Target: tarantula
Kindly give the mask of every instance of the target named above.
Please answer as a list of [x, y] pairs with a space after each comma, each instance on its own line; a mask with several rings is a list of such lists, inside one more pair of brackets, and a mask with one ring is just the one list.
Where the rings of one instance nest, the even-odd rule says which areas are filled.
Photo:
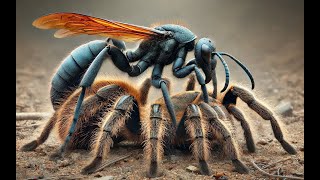
[[[147, 163], [147, 177], [154, 177], [159, 175], [159, 167], [164, 151], [164, 145], [172, 145], [177, 146], [182, 145], [190, 147], [196, 160], [198, 161], [201, 173], [207, 175], [211, 173], [208, 166], [207, 161], [210, 156], [212, 141], [217, 141], [223, 145], [224, 152], [231, 159], [236, 171], [240, 173], [249, 173], [247, 166], [241, 160], [236, 143], [223, 120], [229, 118], [233, 115], [240, 122], [243, 129], [248, 151], [255, 152], [255, 146], [251, 131], [246, 119], [241, 110], [236, 107], [236, 101], [238, 97], [245, 102], [264, 119], [270, 121], [275, 136], [285, 150], [291, 154], [295, 154], [296, 150], [285, 140], [277, 120], [271, 111], [255, 99], [253, 95], [248, 91], [238, 86], [233, 86], [226, 92], [225, 96], [221, 96], [221, 101], [213, 98], [209, 98], [209, 103], [204, 102], [200, 91], [194, 91], [195, 81], [194, 76], [190, 76], [189, 80], [185, 91], [171, 96], [178, 120], [177, 129], [172, 129], [170, 117], [166, 109], [165, 103], [163, 98], [158, 99], [150, 106], [147, 102], [147, 98], [151, 83], [150, 79], [145, 80], [139, 88], [128, 82], [109, 78], [96, 80], [90, 89], [86, 93], [86, 97], [82, 106], [78, 122], [75, 127], [75, 132], [71, 137], [70, 142], [72, 142], [66, 149], [91, 149], [94, 153], [94, 158], [87, 166], [82, 169], [82, 173], [91, 173], [95, 171], [106, 157], [113, 144], [126, 140], [138, 143], [144, 143], [144, 151]], [[66, 137], [73, 120], [73, 114], [80, 91], [79, 88], [71, 93], [59, 106], [44, 128], [40, 136], [35, 140], [21, 147], [23, 151], [29, 151], [33, 150], [40, 145], [45, 142], [53, 128], [56, 127], [61, 141], [63, 142]], [[167, 137], [174, 137], [173, 139]]]

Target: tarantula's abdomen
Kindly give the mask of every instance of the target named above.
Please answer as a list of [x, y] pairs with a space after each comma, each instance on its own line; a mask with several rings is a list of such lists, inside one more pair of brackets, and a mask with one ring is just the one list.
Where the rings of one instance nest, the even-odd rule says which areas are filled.
[[[123, 81], [108, 79], [102, 79], [94, 82], [90, 89], [89, 87], [86, 92], [84, 101], [81, 107], [81, 109], [78, 122], [77, 122], [74, 134], [71, 138], [72, 144], [74, 148], [81, 148], [88, 149], [90, 146], [102, 121], [111, 109], [114, 103], [118, 97], [125, 94], [130, 95], [136, 98], [140, 98], [139, 91], [134, 88], [130, 84]], [[57, 111], [57, 124], [58, 135], [63, 142], [67, 136], [73, 120], [74, 112], [77, 101], [80, 94], [79, 89], [70, 95], [59, 108]], [[141, 101], [137, 101], [138, 103]]]

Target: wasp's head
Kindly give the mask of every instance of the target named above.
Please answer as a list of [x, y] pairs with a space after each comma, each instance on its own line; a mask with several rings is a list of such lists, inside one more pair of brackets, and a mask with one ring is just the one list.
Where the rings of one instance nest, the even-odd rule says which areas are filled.
[[202, 38], [196, 43], [195, 48], [195, 56], [197, 65], [202, 69], [206, 77], [205, 82], [208, 83], [210, 82], [212, 78], [211, 75], [211, 69], [212, 71], [211, 62], [211, 53], [215, 51], [216, 49], [214, 44], [213, 41], [207, 38]]

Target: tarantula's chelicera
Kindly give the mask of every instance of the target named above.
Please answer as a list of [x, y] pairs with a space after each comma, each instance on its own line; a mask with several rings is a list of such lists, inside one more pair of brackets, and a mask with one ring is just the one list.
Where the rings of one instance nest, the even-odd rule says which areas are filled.
[[[72, 142], [66, 149], [91, 149], [95, 154], [92, 161], [81, 171], [85, 173], [93, 173], [106, 157], [112, 145], [121, 141], [126, 140], [139, 143], [144, 143], [144, 151], [147, 163], [147, 176], [152, 177], [159, 175], [159, 167], [164, 150], [164, 145], [180, 146], [179, 145], [189, 146], [199, 164], [200, 170], [202, 174], [210, 174], [207, 161], [210, 156], [211, 142], [216, 141], [223, 145], [224, 153], [228, 155], [232, 162], [236, 170], [240, 173], [248, 173], [248, 169], [245, 164], [241, 161], [236, 144], [230, 132], [223, 121], [225, 118], [230, 118], [230, 114], [240, 121], [243, 128], [248, 150], [251, 152], [255, 152], [255, 146], [250, 128], [242, 112], [236, 106], [236, 101], [238, 97], [245, 102], [264, 119], [270, 121], [275, 136], [282, 146], [288, 153], [292, 154], [296, 153], [295, 149], [285, 140], [277, 120], [271, 111], [257, 101], [251, 93], [240, 87], [236, 86], [232, 86], [227, 92], [220, 102], [216, 99], [210, 98], [208, 103], [203, 102], [201, 92], [194, 91], [195, 78], [192, 75], [187, 86], [186, 91], [171, 96], [177, 116], [177, 129], [172, 129], [170, 116], [166, 109], [165, 103], [162, 97], [155, 101], [151, 106], [147, 102], [147, 97], [151, 83], [150, 79], [145, 80], [139, 89], [127, 82], [121, 80], [107, 79], [96, 80], [90, 89], [86, 93], [85, 99], [79, 116], [79, 120], [75, 127], [75, 132], [71, 137], [70, 142]], [[73, 114], [80, 90], [76, 90], [69, 95], [65, 99], [59, 106], [37, 139], [23, 146], [21, 150], [28, 151], [33, 150], [47, 139], [52, 129], [56, 126], [61, 141], [65, 140], [73, 120]]]

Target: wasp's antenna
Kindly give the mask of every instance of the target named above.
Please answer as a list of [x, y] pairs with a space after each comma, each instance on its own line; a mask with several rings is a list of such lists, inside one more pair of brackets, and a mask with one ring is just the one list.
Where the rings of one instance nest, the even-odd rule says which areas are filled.
[[255, 84], [254, 79], [251, 73], [247, 67], [241, 63], [241, 62], [231, 55], [227, 53], [223, 52], [219, 52], [220, 55], [223, 55], [227, 56], [236, 62], [246, 73], [250, 79], [251, 80], [252, 88], [253, 90], [255, 86]]
[[218, 52], [214, 52], [212, 53], [212, 57], [215, 55], [217, 55], [222, 63], [224, 67], [226, 76], [225, 86], [224, 87], [220, 92], [224, 92], [227, 88], [229, 84], [229, 80], [230, 72], [228, 66], [226, 62]]

